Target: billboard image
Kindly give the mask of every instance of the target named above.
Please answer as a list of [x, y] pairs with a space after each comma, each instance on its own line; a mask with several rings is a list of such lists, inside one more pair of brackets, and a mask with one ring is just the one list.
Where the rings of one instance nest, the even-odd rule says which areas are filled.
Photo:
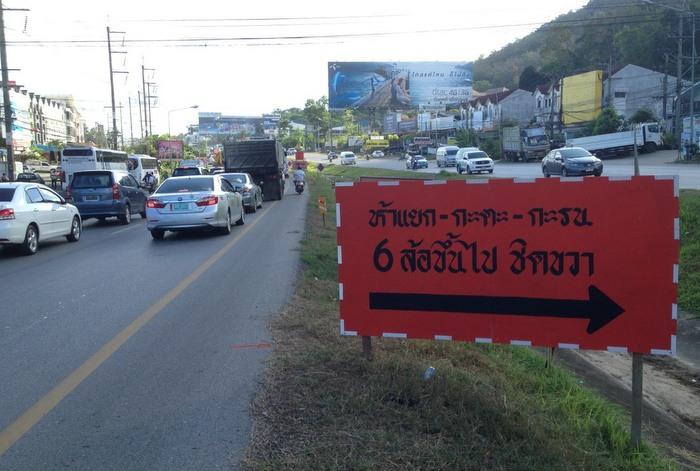
[[472, 64], [464, 62], [328, 62], [329, 108], [334, 109], [359, 108], [392, 109], [413, 109], [428, 106], [438, 106], [453, 105], [468, 101], [471, 97], [472, 87]]
[[563, 121], [565, 125], [584, 123], [595, 120], [600, 114], [602, 110], [603, 84], [603, 73], [600, 69], [588, 72], [566, 77], [562, 80], [563, 94], [562, 109]]
[[[256, 135], [256, 128], [265, 126], [263, 117], [233, 116], [222, 115], [221, 113], [199, 113], [199, 135], [235, 134], [244, 133], [251, 135]], [[267, 119], [271, 122], [273, 120]]]
[[159, 140], [157, 144], [158, 158], [159, 160], [166, 159], [171, 159], [180, 160], [184, 158], [184, 149], [182, 140]]

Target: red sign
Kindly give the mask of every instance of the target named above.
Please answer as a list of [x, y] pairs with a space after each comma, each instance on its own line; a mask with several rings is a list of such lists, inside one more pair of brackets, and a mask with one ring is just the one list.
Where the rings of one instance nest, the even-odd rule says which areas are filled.
[[679, 249], [679, 218], [678, 185], [674, 178], [642, 177], [616, 179], [600, 178], [514, 180], [336, 182], [341, 333], [349, 335], [413, 338], [660, 354], [675, 354], [676, 308]]

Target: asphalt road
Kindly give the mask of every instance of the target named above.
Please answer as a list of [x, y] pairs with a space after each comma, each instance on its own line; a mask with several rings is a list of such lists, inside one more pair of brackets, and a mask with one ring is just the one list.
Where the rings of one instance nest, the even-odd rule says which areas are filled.
[[269, 202], [229, 236], [202, 234], [167, 234], [165, 241], [153, 241], [142, 220], [136, 216], [131, 225], [86, 223], [82, 239], [78, 243], [52, 242], [41, 245], [38, 255], [27, 257], [0, 249], [0, 285], [4, 289], [0, 311], [0, 427], [0, 470], [174, 470], [235, 469], [250, 436], [249, 405], [271, 343], [267, 326], [270, 316], [279, 312], [291, 294], [298, 265], [298, 247], [302, 234], [307, 195], [288, 194], [281, 202]]
[[[678, 175], [680, 188], [687, 189], [700, 189], [700, 164], [681, 164], [673, 163], [677, 155], [677, 151], [660, 151], [652, 154], [643, 154], [639, 156], [640, 171], [641, 175]], [[543, 178], [540, 162], [517, 163], [505, 162], [497, 162], [493, 176], [499, 178]], [[634, 168], [633, 157], [627, 157], [604, 160], [604, 176], [630, 176], [634, 174]], [[399, 170], [406, 170], [405, 160], [400, 160], [396, 157], [366, 160], [358, 157], [358, 166]], [[439, 169], [434, 160], [429, 162], [429, 168], [417, 170], [415, 172], [428, 173], [437, 173], [441, 170], [456, 172], [455, 168]], [[306, 159], [317, 162], [328, 163], [325, 154], [307, 153]], [[334, 164], [339, 164], [339, 160], [335, 160]]]

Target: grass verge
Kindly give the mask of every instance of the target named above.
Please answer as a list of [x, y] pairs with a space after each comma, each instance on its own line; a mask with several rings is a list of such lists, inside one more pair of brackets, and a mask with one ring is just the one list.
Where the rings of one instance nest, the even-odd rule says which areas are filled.
[[374, 168], [353, 166], [329, 165], [323, 169], [323, 174], [333, 178], [337, 178], [349, 180], [358, 179], [361, 177], [390, 177], [394, 178], [399, 177], [406, 178], [431, 180], [432, 179], [455, 179], [478, 178], [485, 178], [485, 175], [469, 175], [463, 174], [461, 175], [451, 171], [443, 170], [436, 174], [407, 170], [398, 170]]
[[[542, 355], [525, 348], [405, 340], [373, 339], [375, 358], [371, 363], [362, 359], [360, 339], [338, 336], [337, 271], [333, 192], [326, 178], [309, 171], [311, 195], [306, 234], [301, 251], [304, 268], [299, 279], [297, 291], [286, 312], [274, 320], [273, 331], [276, 345], [265, 380], [253, 404], [254, 426], [253, 438], [244, 465], [253, 470], [299, 469], [406, 470], [418, 469], [503, 470], [560, 470], [675, 469], [649, 446], [629, 448], [628, 419], [622, 411], [580, 386], [573, 376], [556, 367], [544, 369]], [[323, 225], [315, 205], [318, 196], [325, 196], [328, 202], [327, 226]], [[421, 375], [428, 365], [438, 370], [432, 380], [423, 382]]]
[[700, 190], [682, 190], [680, 200], [681, 230], [680, 272], [679, 283], [679, 306], [694, 315], [700, 314]]

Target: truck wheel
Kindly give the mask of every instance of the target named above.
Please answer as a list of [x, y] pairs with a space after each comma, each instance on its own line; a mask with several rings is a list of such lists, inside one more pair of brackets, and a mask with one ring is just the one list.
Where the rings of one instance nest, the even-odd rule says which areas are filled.
[[649, 142], [644, 145], [644, 152], [647, 153], [652, 153], [656, 151], [657, 150], [657, 146], [656, 143], [652, 142]]

